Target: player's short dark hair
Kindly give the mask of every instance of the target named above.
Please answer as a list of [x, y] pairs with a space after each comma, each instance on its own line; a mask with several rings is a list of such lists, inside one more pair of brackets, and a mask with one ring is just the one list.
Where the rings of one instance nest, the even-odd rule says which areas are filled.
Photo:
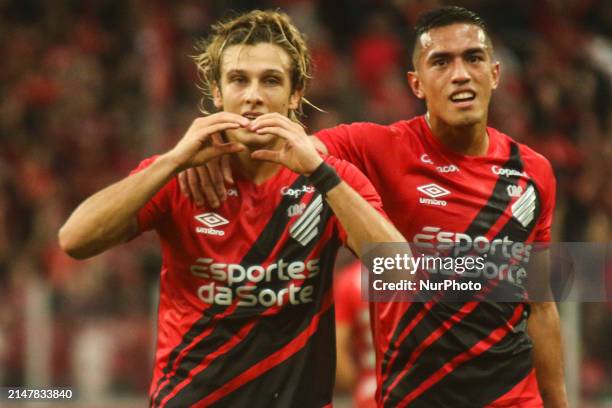
[[434, 28], [446, 26], [458, 23], [463, 23], [475, 25], [481, 28], [486, 34], [487, 30], [484, 20], [477, 14], [463, 7], [457, 6], [446, 6], [434, 9], [433, 9], [420, 15], [415, 25], [415, 33], [417, 38], [421, 36], [424, 33]]
[[421, 35], [433, 29], [459, 23], [474, 25], [481, 28], [485, 34], [488, 43], [490, 43], [490, 38], [484, 20], [477, 14], [463, 7], [457, 6], [445, 6], [436, 8], [423, 13], [418, 17], [414, 30], [415, 32], [413, 52], [413, 64], [416, 65], [416, 52]]

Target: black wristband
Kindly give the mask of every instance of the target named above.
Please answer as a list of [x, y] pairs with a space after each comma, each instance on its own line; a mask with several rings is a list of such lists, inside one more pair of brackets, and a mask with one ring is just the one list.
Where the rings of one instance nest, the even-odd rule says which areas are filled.
[[335, 169], [324, 162], [322, 162], [313, 172], [308, 178], [310, 182], [321, 194], [325, 195], [332, 189], [338, 185], [342, 181], [336, 172]]

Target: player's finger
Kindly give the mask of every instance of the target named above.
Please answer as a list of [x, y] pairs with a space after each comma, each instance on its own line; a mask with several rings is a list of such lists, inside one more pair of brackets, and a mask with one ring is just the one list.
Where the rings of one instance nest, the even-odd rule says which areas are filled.
[[264, 127], [275, 126], [282, 127], [288, 129], [294, 129], [295, 123], [288, 118], [281, 115], [275, 116], [258, 117], [254, 120], [250, 126], [250, 129], [254, 131]]
[[223, 138], [221, 133], [215, 133], [211, 135], [211, 139], [214, 145], [215, 144], [223, 144], [227, 142], [223, 139]]
[[250, 120], [242, 116], [235, 113], [227, 112], [220, 112], [215, 114], [208, 116], [198, 118], [193, 122], [198, 126], [207, 127], [213, 125], [221, 123], [228, 123], [232, 122], [244, 127], [249, 126]]
[[179, 185], [181, 191], [186, 197], [191, 198], [191, 192], [188, 185], [187, 179], [187, 175], [185, 171], [179, 173], [178, 178]]
[[[210, 178], [206, 169], [204, 168], [198, 173], [199, 177], [199, 187], [203, 192], [206, 198], [206, 202], [214, 209], [218, 208], [219, 204], [219, 200], [217, 195], [212, 185]], [[204, 201], [202, 197], [202, 204], [197, 204], [200, 206], [204, 206]]]
[[230, 165], [230, 156], [226, 155], [222, 155], [220, 159], [221, 170], [222, 170], [224, 180], [228, 183], [230, 184], [234, 184], [234, 182]]
[[261, 128], [256, 131], [257, 134], [272, 134], [287, 140], [292, 141], [296, 140], [296, 135], [292, 132], [285, 129], [281, 127], [273, 126]]
[[[217, 156], [206, 163], [207, 170], [217, 195], [221, 201], [225, 201], [226, 197], [226, 189], [223, 181], [223, 177], [220, 166], [220, 161], [221, 157]], [[216, 148], [220, 145], [215, 145]]]
[[202, 206], [204, 202], [202, 195], [199, 188], [200, 180], [198, 174], [195, 169], [191, 168], [185, 171], [187, 177], [187, 181], [191, 195], [197, 206]]
[[222, 132], [226, 130], [239, 128], [240, 126], [239, 124], [231, 122], [224, 122], [218, 124], [212, 125], [202, 129], [202, 131], [200, 134], [200, 139], [202, 142], [208, 140], [213, 134]]
[[251, 153], [251, 157], [254, 159], [268, 161], [276, 163], [280, 163], [280, 152], [278, 151], [264, 150], [258, 150]]
[[214, 144], [209, 147], [210, 151], [210, 158], [215, 158], [218, 156], [233, 153], [239, 152], [245, 149], [244, 145], [240, 143], [235, 143], [230, 143], [218, 144]]

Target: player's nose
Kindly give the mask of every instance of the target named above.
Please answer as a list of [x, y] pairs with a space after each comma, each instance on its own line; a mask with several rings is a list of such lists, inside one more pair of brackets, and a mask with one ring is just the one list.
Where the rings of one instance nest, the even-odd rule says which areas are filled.
[[459, 60], [454, 62], [452, 69], [453, 69], [452, 74], [452, 82], [461, 84], [467, 82], [471, 79], [469, 72], [463, 60]]
[[252, 81], [244, 93], [244, 100], [247, 104], [254, 105], [258, 104], [262, 102], [262, 94], [261, 90], [260, 85], [257, 81]]

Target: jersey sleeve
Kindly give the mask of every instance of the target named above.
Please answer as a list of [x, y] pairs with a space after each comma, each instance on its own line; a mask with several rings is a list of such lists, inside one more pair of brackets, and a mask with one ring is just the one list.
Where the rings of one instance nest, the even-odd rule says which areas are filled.
[[366, 152], [376, 147], [381, 132], [388, 131], [385, 127], [371, 123], [359, 122], [360, 123], [345, 124], [320, 131], [314, 135], [325, 145], [328, 150], [328, 154], [349, 162], [353, 164], [363, 172], [365, 172], [366, 160]]
[[540, 197], [542, 204], [542, 209], [536, 224], [535, 229], [534, 241], [538, 243], [549, 243], [551, 240], [551, 228], [553, 220], [556, 198], [556, 179], [552, 167], [548, 161], [545, 158], [544, 176], [540, 185]]
[[[389, 219], [387, 215], [383, 210], [382, 201], [379, 195], [371, 183], [363, 173], [355, 166], [348, 162], [340, 160], [334, 157], [326, 156], [325, 161], [326, 163], [334, 167], [341, 179], [354, 189], [359, 194], [386, 219]], [[347, 246], [347, 236], [346, 232], [336, 217], [335, 219], [339, 232], [339, 236], [343, 243]]]
[[[161, 219], [169, 209], [169, 190], [171, 189], [173, 181], [171, 181], [163, 187], [138, 211], [137, 216], [138, 228], [139, 234], [143, 232], [157, 228]], [[156, 160], [158, 156], [154, 156], [141, 161], [140, 163], [135, 169], [130, 172], [130, 175], [136, 174], [149, 166]]]

